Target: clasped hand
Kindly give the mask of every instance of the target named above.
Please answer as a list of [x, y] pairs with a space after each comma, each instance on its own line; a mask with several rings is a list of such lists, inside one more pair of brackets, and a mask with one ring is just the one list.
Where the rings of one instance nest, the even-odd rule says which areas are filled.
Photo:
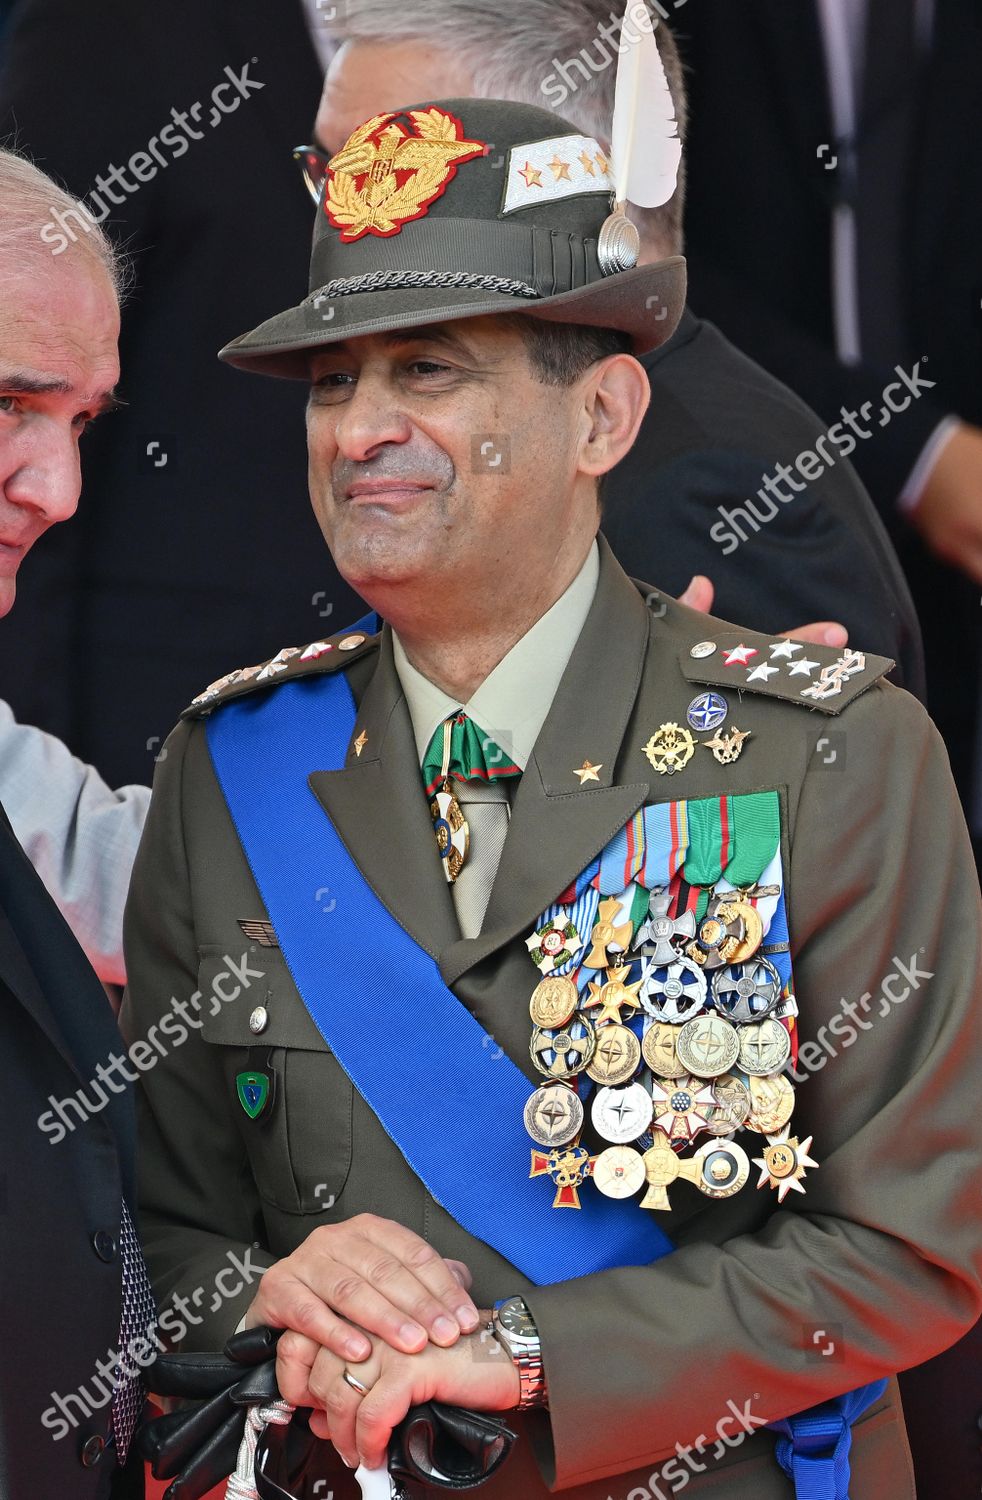
[[[415, 1404], [433, 1399], [480, 1410], [507, 1410], [519, 1402], [519, 1375], [498, 1340], [488, 1332], [489, 1313], [480, 1313], [468, 1293], [472, 1275], [462, 1262], [447, 1260], [415, 1233], [393, 1222], [366, 1213], [340, 1224], [319, 1227], [292, 1253], [266, 1271], [244, 1321], [247, 1327], [263, 1324], [285, 1329], [277, 1347], [277, 1381], [283, 1398], [295, 1406], [314, 1407], [310, 1427], [321, 1438], [330, 1438], [347, 1466], [383, 1467], [392, 1430]], [[369, 1392], [363, 1395], [342, 1378], [346, 1367]]]

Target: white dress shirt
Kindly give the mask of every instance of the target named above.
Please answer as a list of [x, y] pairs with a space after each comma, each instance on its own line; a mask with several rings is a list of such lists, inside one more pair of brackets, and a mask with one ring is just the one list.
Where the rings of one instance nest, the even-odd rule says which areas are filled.
[[118, 985], [125, 983], [122, 936], [123, 912], [133, 865], [150, 801], [149, 787], [131, 786], [112, 791], [94, 769], [73, 756], [60, 740], [34, 727], [18, 724], [9, 706], [0, 699], [0, 800], [18, 839], [102, 982]]
[[580, 571], [563, 594], [502, 659], [465, 704], [443, 692], [412, 666], [397, 635], [393, 633], [394, 663], [407, 700], [421, 765], [435, 730], [448, 717], [461, 709], [524, 770], [593, 601], [599, 575], [599, 551], [595, 541]]

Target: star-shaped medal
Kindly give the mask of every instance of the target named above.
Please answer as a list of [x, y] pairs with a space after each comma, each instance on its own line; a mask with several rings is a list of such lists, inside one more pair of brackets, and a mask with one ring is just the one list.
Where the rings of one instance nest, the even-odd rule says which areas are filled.
[[670, 1081], [651, 1080], [655, 1112], [654, 1123], [670, 1140], [690, 1140], [706, 1127], [710, 1115], [715, 1105], [715, 1097], [711, 1088], [700, 1079], [691, 1077]]
[[622, 982], [630, 970], [630, 965], [607, 970], [606, 982], [601, 984], [591, 980], [588, 984], [590, 998], [581, 1000], [581, 1008], [585, 1011], [601, 1007], [597, 1015], [591, 1018], [597, 1027], [608, 1021], [621, 1024], [621, 1007], [628, 1008], [632, 1016], [641, 1006], [637, 996], [642, 981], [627, 986]]
[[585, 759], [582, 767], [574, 768], [573, 774], [580, 778], [580, 786], [584, 785], [588, 781], [599, 782], [599, 772], [602, 768], [602, 762], [594, 765]]
[[770, 1136], [762, 1157], [753, 1159], [753, 1163], [761, 1168], [761, 1174], [757, 1185], [759, 1189], [766, 1185], [777, 1188], [779, 1203], [783, 1203], [788, 1191], [806, 1192], [801, 1184], [806, 1168], [820, 1165], [809, 1156], [813, 1138], [809, 1136], [802, 1143], [795, 1137], [789, 1137], [789, 1126], [778, 1135]]

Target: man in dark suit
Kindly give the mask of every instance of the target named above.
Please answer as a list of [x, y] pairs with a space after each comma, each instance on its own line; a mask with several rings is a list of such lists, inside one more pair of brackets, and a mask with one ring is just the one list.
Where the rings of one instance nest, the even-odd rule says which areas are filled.
[[[178, 0], [165, 15], [121, 0], [99, 0], [81, 9], [73, 0], [22, 0], [5, 38], [5, 69], [0, 85], [0, 142], [8, 135], [106, 219], [106, 229], [129, 251], [133, 272], [121, 347], [127, 405], [86, 444], [87, 503], [78, 519], [45, 541], [22, 591], [19, 629], [30, 633], [32, 653], [15, 653], [7, 626], [5, 694], [18, 718], [56, 734], [114, 785], [149, 781], [162, 737], [198, 680], [230, 659], [259, 659], [285, 639], [305, 638], [352, 614], [354, 599], [322, 552], [306, 503], [306, 467], [293, 439], [303, 425], [303, 400], [287, 385], [259, 394], [214, 361], [214, 349], [230, 337], [242, 316], [261, 318], [304, 285], [309, 241], [309, 205], [289, 152], [306, 136], [322, 79], [300, 0], [270, 6], [265, 0]], [[225, 254], [226, 235], [235, 224], [236, 255]]]
[[[145, 1269], [127, 1205], [136, 1201], [131, 1091], [119, 1077], [122, 1047], [107, 997], [0, 810], [0, 1048], [4, 1069], [0, 1118], [0, 1494], [6, 1498], [67, 1496], [93, 1500], [143, 1493], [139, 1462], [126, 1457], [143, 1398], [142, 1368], [153, 1358], [152, 1309]], [[13, 605], [17, 568], [26, 552], [47, 528], [73, 514], [79, 494], [79, 438], [88, 422], [110, 405], [118, 373], [118, 299], [111, 251], [101, 236], [80, 241], [64, 259], [49, 258], [38, 237], [51, 205], [70, 211], [71, 200], [25, 160], [0, 151], [0, 275], [5, 291], [0, 313], [0, 615]]]
[[[842, 621], [853, 644], [896, 659], [896, 681], [923, 697], [924, 679], [918, 623], [897, 558], [848, 459], [849, 446], [830, 444], [819, 419], [793, 394], [688, 309], [672, 339], [644, 360], [654, 396], [635, 448], [604, 482], [604, 530], [622, 564], [680, 595], [695, 572], [711, 579], [716, 594], [697, 588], [685, 601], [766, 630], [785, 630], [801, 621]], [[326, 153], [338, 149], [355, 123], [379, 110], [396, 108], [416, 90], [542, 103], [545, 87], [562, 116], [606, 143], [613, 114], [615, 68], [583, 48], [591, 66], [579, 61], [578, 44], [591, 41], [610, 7], [602, 0], [567, 17], [557, 36], [555, 7], [512, 0], [478, 15], [449, 1], [394, 17], [382, 0], [350, 0], [330, 29], [341, 44], [330, 64], [315, 125], [315, 141]], [[630, 210], [642, 232], [642, 261], [681, 252], [682, 182], [668, 204], [656, 210]], [[661, 25], [656, 33], [682, 132], [687, 114], [683, 74], [670, 32]], [[550, 72], [553, 53], [581, 64]]]
[[[974, 0], [872, 0], [785, 3], [781, 0], [694, 0], [679, 12], [675, 29], [687, 69], [693, 120], [688, 141], [687, 253], [692, 297], [742, 348], [797, 390], [831, 424], [851, 410], [867, 433], [852, 459], [898, 542], [924, 631], [931, 711], [946, 739], [957, 782], [967, 802], [979, 695], [979, 584], [982, 579], [982, 319], [978, 248], [982, 237], [982, 100], [976, 82], [982, 47], [982, 13]], [[882, 393], [898, 364], [922, 386], [903, 412], [882, 422]]]

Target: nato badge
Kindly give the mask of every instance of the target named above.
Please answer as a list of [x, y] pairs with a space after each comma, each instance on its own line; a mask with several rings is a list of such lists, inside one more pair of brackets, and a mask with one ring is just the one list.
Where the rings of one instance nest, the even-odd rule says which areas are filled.
[[712, 692], [703, 692], [693, 699], [688, 708], [686, 717], [690, 726], [698, 731], [708, 731], [718, 728], [726, 719], [729, 711], [727, 702], [720, 694]]

